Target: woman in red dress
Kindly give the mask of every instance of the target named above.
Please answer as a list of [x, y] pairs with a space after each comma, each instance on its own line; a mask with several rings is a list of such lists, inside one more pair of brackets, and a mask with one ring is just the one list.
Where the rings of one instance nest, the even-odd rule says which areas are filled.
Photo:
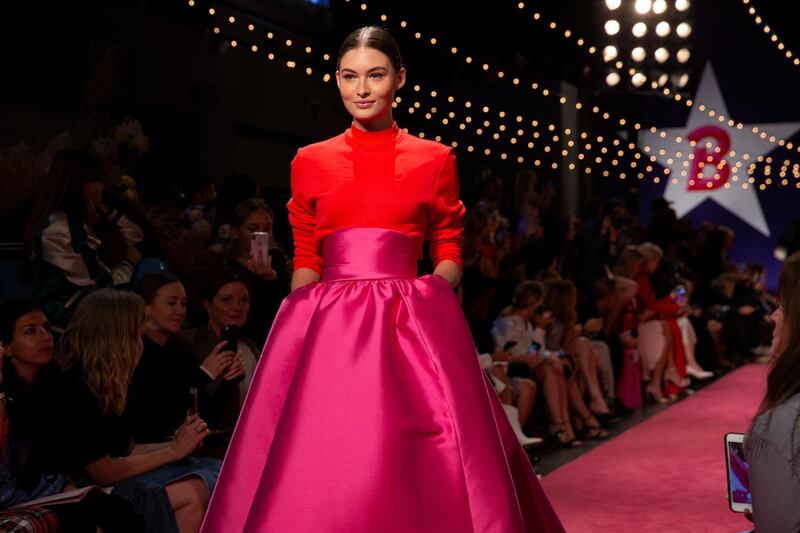
[[[343, 43], [337, 62], [337, 81], [345, 107], [353, 117], [352, 127], [341, 135], [300, 149], [292, 164], [292, 197], [288, 205], [295, 241], [293, 292], [283, 301], [266, 343], [202, 529], [207, 532], [260, 531], [323, 532], [564, 531], [514, 434], [495, 393], [481, 371], [467, 324], [452, 289], [461, 277], [464, 206], [459, 199], [455, 158], [450, 148], [403, 133], [393, 121], [391, 105], [406, 76], [396, 43], [384, 29], [368, 27], [353, 32]], [[429, 240], [435, 273], [417, 278], [417, 264], [424, 240]]]

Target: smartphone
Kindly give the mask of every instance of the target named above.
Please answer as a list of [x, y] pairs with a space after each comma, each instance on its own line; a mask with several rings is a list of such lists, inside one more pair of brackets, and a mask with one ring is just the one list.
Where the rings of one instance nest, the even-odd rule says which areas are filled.
[[680, 305], [684, 305], [687, 300], [687, 288], [683, 285], [678, 285], [673, 289], [672, 294], [672, 299]]
[[738, 433], [727, 433], [724, 438], [725, 443], [726, 465], [728, 488], [728, 494], [729, 506], [732, 511], [741, 513], [748, 512], [752, 512], [752, 499], [749, 487], [749, 466], [746, 461], [744, 455], [743, 446], [744, 434]]
[[517, 342], [515, 341], [509, 341], [504, 344], [503, 349], [505, 351], [507, 351], [517, 345]]
[[269, 258], [269, 243], [270, 237], [268, 232], [253, 232], [251, 239], [250, 257], [255, 262], [260, 262], [267, 265]]
[[528, 351], [529, 355], [535, 356], [539, 355], [540, 352], [542, 347], [541, 344], [535, 341], [532, 341]]
[[221, 332], [220, 339], [227, 342], [222, 351], [228, 352], [229, 351], [235, 353], [238, 351], [239, 327], [234, 325], [226, 325], [221, 327]]

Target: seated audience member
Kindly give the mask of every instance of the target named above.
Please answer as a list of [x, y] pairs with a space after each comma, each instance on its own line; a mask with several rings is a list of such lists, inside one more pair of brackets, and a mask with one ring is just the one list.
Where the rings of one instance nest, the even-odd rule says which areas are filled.
[[[180, 333], [180, 338], [190, 347], [198, 363], [206, 359], [211, 351], [220, 343], [223, 326], [231, 326], [241, 331], [248, 318], [250, 299], [248, 287], [233, 273], [223, 270], [213, 270], [206, 275], [202, 298], [208, 321], [205, 325], [193, 330], [185, 330]], [[214, 385], [218, 387], [229, 385], [225, 382], [234, 382], [238, 389], [237, 394], [213, 396], [207, 407], [209, 422], [213, 428], [228, 432], [228, 437], [235, 426], [255, 369], [260, 352], [249, 338], [240, 334], [237, 343], [237, 357], [235, 361], [235, 369], [217, 378]], [[213, 395], [213, 385], [209, 391]]]
[[[694, 326], [689, 317], [690, 312], [677, 318], [676, 322], [680, 330], [680, 338], [683, 345], [686, 361], [686, 371], [688, 375], [697, 380], [706, 380], [714, 376], [713, 372], [709, 372], [703, 369], [697, 361], [696, 356], [696, 347], [698, 343], [698, 338]], [[676, 285], [671, 294], [679, 305], [684, 306], [691, 300], [691, 295], [693, 291], [693, 285], [689, 280], [682, 278], [677, 278], [675, 281]]]
[[680, 340], [680, 332], [674, 320], [681, 314], [681, 306], [669, 298], [657, 299], [651, 284], [650, 275], [657, 270], [663, 256], [662, 250], [652, 243], [645, 243], [637, 247], [644, 259], [643, 268], [634, 280], [638, 283], [637, 300], [639, 346], [643, 374], [650, 379], [646, 390], [658, 403], [666, 403], [682, 389], [688, 386], [689, 382], [685, 375], [685, 368], [678, 370], [678, 364], [685, 365], [683, 350]]
[[196, 415], [190, 415], [175, 431], [170, 442], [154, 444], [133, 444], [129, 427], [123, 415], [128, 393], [128, 386], [142, 353], [142, 336], [145, 330], [145, 304], [137, 294], [111, 289], [102, 289], [92, 293], [82, 301], [61, 340], [59, 359], [64, 369], [58, 393], [60, 398], [57, 411], [63, 437], [60, 446], [61, 461], [66, 471], [78, 478], [78, 485], [94, 484], [113, 487], [115, 493], [132, 498], [144, 487], [161, 486], [166, 492], [171, 509], [149, 508], [145, 518], [148, 524], [160, 521], [168, 531], [176, 526], [180, 532], [199, 530], [210, 494], [216, 481], [221, 463], [215, 459], [191, 457], [209, 434], [207, 424]]
[[[282, 301], [290, 293], [291, 271], [286, 254], [278, 247], [273, 238], [273, 227], [274, 217], [272, 209], [261, 199], [249, 199], [241, 203], [234, 211], [231, 222], [231, 239], [226, 247], [223, 259], [225, 268], [236, 274], [250, 289], [251, 302], [249, 315], [242, 332], [259, 347], [263, 346]], [[253, 257], [251, 246], [254, 231], [268, 233], [269, 239], [268, 256], [263, 258]]]
[[[566, 447], [580, 446], [582, 443], [577, 439], [570, 419], [567, 378], [564, 365], [558, 357], [552, 354], [544, 355], [545, 329], [552, 320], [552, 316], [536, 312], [543, 300], [545, 290], [539, 282], [524, 282], [515, 289], [511, 304], [504, 309], [494, 323], [492, 333], [495, 343], [495, 352], [506, 351], [509, 365], [508, 376], [529, 378], [533, 375], [542, 388], [550, 419], [550, 432], [558, 443]], [[505, 351], [506, 345], [510, 341], [517, 343]], [[532, 321], [536, 324], [535, 330]]]
[[[6, 301], [0, 304], [0, 384], [5, 395], [0, 402], [0, 511], [39, 498], [56, 495], [71, 488], [71, 481], [59, 471], [50, 452], [59, 435], [55, 432], [54, 407], [60, 399], [55, 393], [59, 377], [59, 370], [53, 359], [53, 339], [47, 319], [42, 311], [24, 302]], [[110, 495], [98, 490], [92, 490], [80, 501], [75, 503], [52, 505], [31, 509], [38, 523], [51, 523], [53, 528], [43, 530], [85, 533], [95, 533], [98, 527], [107, 532], [128, 532], [143, 531], [143, 519], [128, 501], [114, 494]], [[10, 525], [31, 518], [18, 509], [10, 509], [0, 513], [0, 531], [17, 531]]]
[[101, 201], [105, 177], [100, 161], [90, 153], [77, 150], [64, 150], [55, 156], [26, 228], [24, 257], [30, 258], [28, 273], [33, 286], [33, 298], [41, 303], [55, 330], [62, 330], [68, 323], [78, 303], [85, 295], [98, 288], [127, 285], [132, 279], [135, 267], [142, 257], [136, 246], [144, 237], [141, 229], [126, 216], [112, 214]]
[[[577, 371], [580, 387], [588, 389], [590, 400], [590, 410], [597, 415], [605, 415], [610, 414], [599, 382], [597, 354], [586, 337], [581, 335], [584, 329], [577, 321], [577, 292], [573, 283], [566, 280], [551, 282], [547, 288], [544, 301], [547, 308], [553, 311], [554, 321], [548, 326], [548, 349], [562, 349], [573, 357], [577, 364]], [[591, 332], [599, 331], [602, 326], [602, 321], [588, 322]]]
[[749, 486], [752, 496], [752, 514], [756, 532], [779, 532], [800, 531], [800, 506], [796, 505], [800, 498], [800, 404], [800, 254], [795, 253], [785, 261], [779, 284], [779, 296], [780, 306], [770, 316], [775, 323], [772, 346], [774, 360], [767, 379], [766, 392], [756, 417], [745, 439], [744, 450], [749, 466]]
[[189, 412], [200, 415], [208, 421], [207, 404], [217, 402], [225, 402], [227, 398], [238, 399], [239, 389], [234, 380], [244, 374], [244, 367], [239, 357], [233, 352], [224, 351], [224, 342], [218, 343], [202, 361], [198, 362], [192, 349], [179, 339], [178, 335], [186, 315], [186, 293], [181, 282], [170, 274], [158, 273], [145, 275], [135, 289], [145, 302], [146, 327], [143, 339], [143, 353], [134, 373], [128, 396], [126, 411], [134, 443], [152, 443], [170, 440], [175, 429], [181, 425]]
[[[531, 446], [541, 443], [541, 439], [529, 437], [524, 433], [523, 428], [533, 411], [537, 390], [536, 384], [533, 380], [525, 378], [509, 378], [507, 374], [508, 354], [506, 350], [499, 350], [492, 354], [481, 354], [476, 347], [481, 365], [490, 380], [502, 403], [506, 414], [519, 441], [525, 447]], [[463, 289], [459, 284], [455, 289], [459, 304], [463, 304]]]

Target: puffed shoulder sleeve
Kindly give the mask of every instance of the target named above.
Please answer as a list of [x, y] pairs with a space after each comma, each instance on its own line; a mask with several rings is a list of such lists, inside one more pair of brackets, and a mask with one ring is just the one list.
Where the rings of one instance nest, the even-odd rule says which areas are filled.
[[435, 267], [440, 262], [446, 259], [451, 260], [463, 268], [462, 252], [463, 234], [463, 219], [465, 215], [465, 207], [459, 197], [459, 184], [455, 156], [451, 148], [447, 153], [436, 177], [433, 200], [430, 207], [426, 239], [430, 241], [430, 255]]
[[317, 224], [315, 205], [308, 198], [307, 180], [308, 178], [307, 165], [300, 149], [291, 164], [291, 198], [287, 205], [289, 216], [289, 220], [293, 233], [295, 250], [293, 262], [294, 269], [309, 268], [321, 275], [322, 269], [322, 258], [318, 251], [315, 235]]

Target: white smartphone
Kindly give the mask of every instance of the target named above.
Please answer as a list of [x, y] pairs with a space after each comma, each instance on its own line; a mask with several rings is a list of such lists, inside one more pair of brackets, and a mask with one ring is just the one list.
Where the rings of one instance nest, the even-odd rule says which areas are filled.
[[727, 471], [728, 493], [729, 506], [732, 511], [741, 513], [748, 512], [752, 512], [752, 500], [749, 488], [749, 466], [745, 459], [744, 455], [743, 446], [744, 434], [738, 433], [726, 433], [725, 438], [726, 470]]
[[265, 232], [252, 232], [251, 242], [250, 255], [254, 262], [260, 262], [266, 265], [269, 264], [269, 233]]

